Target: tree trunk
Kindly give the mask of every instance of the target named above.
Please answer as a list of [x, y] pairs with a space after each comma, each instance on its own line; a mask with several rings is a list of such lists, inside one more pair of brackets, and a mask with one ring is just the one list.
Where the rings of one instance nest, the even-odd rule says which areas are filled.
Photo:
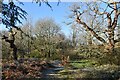
[[74, 47], [76, 47], [76, 34], [73, 30], [72, 41], [73, 48]]
[[51, 57], [51, 53], [49, 49], [48, 56], [49, 59]]
[[92, 34], [91, 36], [90, 32], [88, 32], [89, 34], [87, 36], [87, 44], [91, 46], [92, 44]]
[[117, 25], [117, 24], [119, 13], [118, 11], [116, 2], [113, 2], [114, 11], [113, 9], [114, 13], [114, 18], [112, 23], [112, 15], [109, 13], [107, 13], [108, 29], [107, 31], [108, 35], [108, 39], [109, 51], [110, 53], [114, 53], [115, 40], [114, 39], [114, 31]]
[[115, 44], [114, 39], [114, 30], [112, 29], [110, 29], [108, 33], [108, 44], [109, 48], [108, 46], [109, 52], [110, 53], [114, 53], [114, 48]]
[[15, 38], [15, 34], [17, 33], [13, 34], [12, 32], [11, 37], [13, 37], [9, 39], [11, 40], [7, 39], [9, 38], [4, 35], [3, 34], [3, 38], [1, 39], [6, 39], [4, 40], [10, 44], [10, 46], [11, 50], [12, 48], [13, 59], [16, 60], [17, 60], [17, 48], [15, 44], [14, 45]]
[[14, 43], [13, 50], [13, 56], [14, 60], [17, 60], [17, 48], [15, 44]]
[[10, 45], [11, 50], [12, 48], [13, 59], [16, 60], [17, 60], [17, 48], [15, 44], [14, 45], [14, 40], [10, 40], [6, 39], [5, 41], [9, 43]]

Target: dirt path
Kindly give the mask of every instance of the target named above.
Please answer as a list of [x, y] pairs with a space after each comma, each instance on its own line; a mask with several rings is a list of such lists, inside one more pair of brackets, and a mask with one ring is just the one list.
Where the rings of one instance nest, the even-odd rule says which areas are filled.
[[48, 68], [44, 70], [42, 70], [43, 79], [44, 78], [54, 78], [54, 75], [56, 75], [58, 71], [64, 70], [64, 67], [63, 66], [59, 66], [60, 63], [61, 65], [61, 62], [57, 60], [52, 63], [48, 65], [52, 66], [52, 68]]

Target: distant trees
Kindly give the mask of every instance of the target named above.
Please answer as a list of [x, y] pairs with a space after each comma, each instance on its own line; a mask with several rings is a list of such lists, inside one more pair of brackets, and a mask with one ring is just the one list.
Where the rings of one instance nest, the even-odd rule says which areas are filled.
[[72, 46], [75, 47], [76, 47], [77, 43], [78, 39], [77, 41], [78, 33], [77, 25], [73, 24], [71, 26], [72, 31], [71, 29], [71, 31], [72, 37], [71, 35], [72, 39], [71, 42], [72, 40]]
[[34, 28], [34, 32], [35, 42], [34, 42], [37, 49], [41, 52], [43, 52], [42, 55], [43, 53], [44, 57], [50, 58], [54, 53], [55, 55], [56, 49], [56, 44], [58, 41], [57, 42], [57, 37], [61, 31], [60, 26], [56, 23], [55, 22], [53, 19], [49, 18], [48, 19], [46, 18], [42, 19], [41, 19], [37, 21], [35, 27]]
[[33, 34], [33, 25], [31, 20], [27, 20], [24, 25], [21, 26], [21, 30], [25, 33], [25, 35], [21, 33], [22, 32], [15, 29], [13, 30], [17, 32], [16, 37], [15, 35], [16, 41], [15, 42], [18, 49], [18, 53], [19, 57], [24, 58], [25, 56], [30, 54], [32, 47], [31, 49], [32, 45], [33, 40], [32, 42], [33, 37], [32, 32]]

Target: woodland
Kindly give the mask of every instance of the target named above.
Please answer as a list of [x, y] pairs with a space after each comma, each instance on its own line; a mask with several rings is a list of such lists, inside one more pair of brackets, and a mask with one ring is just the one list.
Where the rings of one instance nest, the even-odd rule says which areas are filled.
[[[2, 25], [0, 28], [4, 25], [6, 28], [6, 30], [0, 30], [0, 47], [1, 45], [0, 52], [0, 68], [1, 72], [0, 72], [2, 80], [34, 80], [38, 79], [39, 80], [76, 80], [89, 80], [87, 79], [96, 80], [120, 80], [120, 15], [120, 1], [108, 0], [101, 0], [84, 2], [72, 3], [69, 7], [69, 12], [67, 20], [64, 22], [66, 26], [69, 26], [71, 31], [69, 36], [66, 36], [64, 32], [62, 32], [61, 27], [54, 19], [49, 17], [45, 18], [44, 17], [36, 21], [33, 26], [31, 20], [26, 17], [29, 13], [22, 8], [16, 5], [14, 0], [8, 0], [8, 2], [4, 2], [0, 1], [1, 14], [0, 19]], [[46, 5], [49, 9], [54, 10], [53, 5], [50, 4], [49, 0], [33, 0], [33, 2], [41, 8], [41, 4]], [[19, 4], [23, 5], [25, 3], [20, 0], [16, 0]], [[59, 0], [54, 4], [59, 5], [63, 2]], [[26, 24], [23, 24], [22, 20], [26, 20]], [[22, 24], [22, 26], [18, 26], [17, 24]]]

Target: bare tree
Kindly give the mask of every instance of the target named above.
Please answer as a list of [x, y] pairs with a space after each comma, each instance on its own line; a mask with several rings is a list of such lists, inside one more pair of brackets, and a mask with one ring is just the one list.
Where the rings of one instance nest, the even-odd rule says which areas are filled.
[[45, 18], [46, 19], [41, 19], [37, 21], [35, 27], [34, 31], [36, 31], [34, 33], [36, 37], [36, 42], [38, 46], [38, 44], [41, 45], [36, 47], [40, 47], [37, 49], [44, 49], [45, 52], [46, 50], [45, 56], [49, 58], [51, 57], [51, 54], [54, 49], [55, 49], [54, 44], [56, 43], [55, 38], [58, 34], [60, 32], [60, 28], [59, 25], [54, 22], [54, 20]]
[[[104, 2], [105, 4], [103, 5], [107, 5], [107, 6], [106, 8], [102, 8], [103, 12], [101, 12], [100, 8], [101, 10], [100, 6], [95, 5], [98, 4], [96, 3], [95, 2], [94, 6], [90, 7], [92, 6], [89, 5], [91, 11], [93, 11], [93, 14], [102, 15], [106, 16], [107, 21], [107, 25], [106, 28], [108, 29], [106, 29], [102, 32], [106, 33], [108, 38], [107, 37], [108, 41], [106, 40], [95, 31], [94, 28], [92, 28], [86, 24], [88, 23], [84, 21], [83, 20], [81, 17], [86, 11], [86, 10], [79, 8], [81, 7], [76, 7], [71, 10], [74, 14], [75, 21], [79, 24], [82, 25], [83, 28], [90, 32], [93, 36], [104, 44], [106, 45], [106, 43], [109, 47], [108, 48], [110, 52], [113, 52], [114, 50], [115, 42], [116, 44], [117, 40], [114, 40], [114, 31], [117, 26], [118, 21], [118, 17], [120, 13], [119, 13], [118, 9], [120, 8], [116, 6], [118, 5], [116, 4], [120, 3], [120, 2], [114, 2], [110, 3]], [[108, 7], [110, 10], [107, 11]], [[113, 18], [111, 17], [114, 16]], [[101, 2], [103, 3], [103, 1]]]

